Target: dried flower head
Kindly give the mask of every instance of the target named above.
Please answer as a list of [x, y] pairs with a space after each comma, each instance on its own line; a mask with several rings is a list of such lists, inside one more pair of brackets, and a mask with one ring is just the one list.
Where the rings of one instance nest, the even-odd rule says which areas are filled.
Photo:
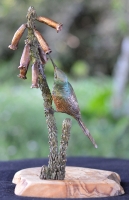
[[27, 69], [25, 67], [21, 67], [20, 70], [20, 74], [17, 76], [22, 79], [27, 79], [26, 75], [27, 73]]
[[58, 23], [55, 21], [51, 19], [41, 16], [40, 16], [36, 18], [38, 19], [37, 20], [40, 22], [44, 23], [57, 30], [57, 32], [61, 31], [62, 29], [63, 24], [59, 23]]
[[45, 53], [41, 47], [40, 45], [38, 48], [40, 58], [42, 62], [42, 64], [45, 64], [46, 63], [48, 59]]
[[40, 33], [40, 32], [35, 29], [34, 28], [34, 33], [37, 39], [45, 54], [47, 54], [51, 53], [51, 49], [49, 47], [47, 43], [43, 37]]
[[31, 88], [38, 88], [39, 87], [38, 84], [38, 79], [39, 71], [38, 66], [38, 62], [35, 62], [32, 66], [32, 83]]
[[27, 69], [28, 69], [28, 68], [30, 61], [30, 45], [28, 44], [26, 44], [23, 50], [23, 51], [20, 61], [20, 66], [17, 68], [22, 68], [23, 67]]
[[26, 28], [26, 24], [22, 24], [19, 28], [15, 33], [12, 40], [11, 45], [7, 46], [11, 49], [14, 50], [16, 50], [18, 46], [18, 44]]

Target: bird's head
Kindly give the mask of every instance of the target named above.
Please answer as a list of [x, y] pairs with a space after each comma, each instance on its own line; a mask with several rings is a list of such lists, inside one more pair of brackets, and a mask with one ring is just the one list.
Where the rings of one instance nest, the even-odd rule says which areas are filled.
[[67, 77], [65, 73], [61, 70], [55, 66], [54, 69], [54, 81], [62, 82], [63, 83], [67, 82]]
[[54, 81], [57, 82], [62, 83], [66, 83], [67, 81], [67, 77], [65, 73], [57, 67], [50, 56], [49, 54], [49, 56], [54, 68]]

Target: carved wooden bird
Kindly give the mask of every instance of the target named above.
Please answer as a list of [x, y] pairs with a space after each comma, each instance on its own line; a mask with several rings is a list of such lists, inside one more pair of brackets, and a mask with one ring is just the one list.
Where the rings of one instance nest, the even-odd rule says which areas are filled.
[[86, 127], [82, 121], [81, 116], [80, 110], [76, 96], [72, 87], [70, 83], [68, 82], [66, 74], [56, 66], [49, 54], [49, 56], [50, 58], [54, 68], [54, 84], [53, 88], [52, 95], [53, 100], [56, 107], [56, 111], [59, 112], [66, 113], [71, 116], [75, 118], [85, 134], [91, 141], [95, 147], [96, 149], [97, 147], [97, 146], [94, 140], [89, 131]]

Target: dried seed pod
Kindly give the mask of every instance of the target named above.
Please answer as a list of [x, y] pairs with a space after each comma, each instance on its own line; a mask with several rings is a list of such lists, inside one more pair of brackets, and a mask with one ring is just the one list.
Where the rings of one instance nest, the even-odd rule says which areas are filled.
[[34, 33], [37, 39], [43, 50], [45, 54], [47, 54], [51, 53], [51, 49], [49, 47], [47, 43], [43, 37], [40, 33], [40, 32], [35, 29], [34, 28]]
[[28, 69], [28, 68], [30, 61], [30, 45], [28, 44], [26, 44], [23, 50], [23, 51], [20, 61], [20, 66], [17, 68], [22, 68], [23, 67], [27, 69]]
[[38, 79], [39, 71], [38, 66], [38, 62], [35, 62], [32, 66], [32, 84], [31, 88], [38, 88], [39, 87], [38, 84]]
[[38, 18], [37, 16], [37, 21], [44, 23], [52, 27], [53, 29], [54, 27], [57, 31], [57, 33], [62, 30], [62, 28], [63, 24], [59, 23], [58, 23], [55, 21], [45, 17], [41, 16], [39, 16]]
[[45, 64], [46, 63], [48, 59], [42, 48], [39, 46], [38, 49], [41, 61], [42, 61], [42, 64]]
[[15, 33], [12, 40], [11, 45], [8, 46], [10, 49], [15, 50], [17, 49], [19, 41], [21, 38], [26, 28], [26, 24], [22, 24], [19, 28]]
[[22, 79], [27, 79], [26, 75], [27, 71], [28, 70], [24, 67], [21, 67], [20, 70], [20, 74], [17, 76]]

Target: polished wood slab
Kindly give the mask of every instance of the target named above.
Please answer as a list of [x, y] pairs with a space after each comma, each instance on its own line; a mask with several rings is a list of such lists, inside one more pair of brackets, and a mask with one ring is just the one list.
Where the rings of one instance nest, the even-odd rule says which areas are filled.
[[30, 168], [19, 171], [15, 174], [12, 182], [16, 184], [15, 191], [15, 195], [34, 197], [58, 198], [81, 198], [100, 197], [115, 196], [124, 194], [124, 191], [120, 184], [120, 177], [117, 173], [108, 171], [93, 169], [77, 167], [66, 167], [66, 175], [65, 180], [41, 180], [39, 177], [40, 172], [41, 168], [39, 167], [35, 167], [37, 168]]

